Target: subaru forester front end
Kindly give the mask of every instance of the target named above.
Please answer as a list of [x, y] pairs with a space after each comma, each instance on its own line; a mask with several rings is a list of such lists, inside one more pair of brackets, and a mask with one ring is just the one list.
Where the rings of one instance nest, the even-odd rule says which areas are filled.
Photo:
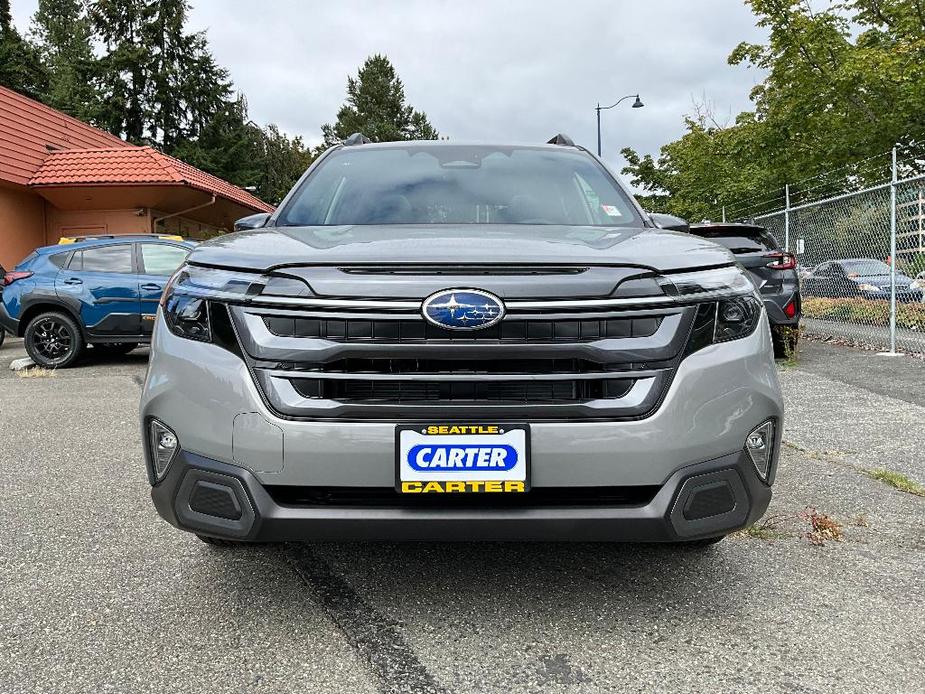
[[403, 142], [336, 146], [317, 160], [275, 212], [259, 226], [202, 243], [170, 282], [158, 314], [140, 412], [152, 495], [159, 513], [173, 525], [212, 541], [388, 539], [690, 541], [711, 542], [760, 518], [769, 503], [781, 433], [782, 407], [766, 314], [754, 286], [728, 250], [707, 240], [656, 228], [625, 189], [590, 152], [568, 144], [529, 146]]

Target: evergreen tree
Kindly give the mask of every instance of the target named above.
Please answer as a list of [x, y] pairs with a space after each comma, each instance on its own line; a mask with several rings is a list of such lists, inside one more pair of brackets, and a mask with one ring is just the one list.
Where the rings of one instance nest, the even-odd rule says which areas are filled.
[[182, 141], [198, 135], [212, 118], [224, 108], [231, 96], [231, 86], [227, 71], [217, 65], [211, 56], [204, 33], [187, 34], [184, 29], [189, 7], [187, 0], [95, 0], [90, 7], [94, 26], [106, 48], [101, 64], [100, 79], [104, 105], [100, 119], [107, 129], [134, 142], [155, 144], [169, 152]]
[[305, 145], [300, 137], [290, 138], [279, 131], [276, 125], [271, 124], [262, 130], [260, 163], [262, 170], [257, 183], [257, 193], [263, 200], [277, 205], [314, 160], [314, 155]]
[[95, 82], [98, 63], [92, 48], [92, 29], [83, 0], [39, 0], [38, 9], [33, 18], [32, 33], [37, 43], [37, 47], [48, 70], [48, 85], [43, 97], [45, 102], [57, 109], [88, 122], [97, 122], [99, 103]]
[[425, 113], [414, 110], [412, 106], [406, 104], [403, 85], [389, 59], [385, 56], [376, 54], [368, 58], [358, 72], [356, 78], [348, 77], [346, 102], [339, 111], [335, 125], [326, 124], [322, 126], [325, 148], [334, 145], [356, 132], [361, 132], [375, 142], [427, 139], [437, 139], [439, 135], [428, 120]]
[[190, 164], [243, 187], [257, 186], [261, 175], [262, 130], [256, 124], [248, 120], [246, 99], [240, 95], [237, 99], [228, 102], [200, 129], [197, 137], [185, 139], [174, 148], [172, 155]]
[[100, 113], [100, 124], [109, 131], [132, 142], [144, 143], [149, 54], [142, 42], [141, 30], [147, 3], [143, 0], [98, 0], [90, 5], [90, 14], [94, 29], [104, 46], [104, 54], [100, 61], [100, 94], [102, 106]]
[[0, 84], [35, 99], [42, 99], [48, 89], [48, 75], [39, 53], [34, 46], [24, 39], [13, 24], [9, 0], [0, 0]]

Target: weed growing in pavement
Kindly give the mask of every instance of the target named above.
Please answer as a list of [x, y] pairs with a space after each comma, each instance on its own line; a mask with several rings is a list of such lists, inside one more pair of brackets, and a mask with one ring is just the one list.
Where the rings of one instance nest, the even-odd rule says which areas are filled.
[[869, 477], [882, 482], [899, 490], [913, 495], [925, 497], [925, 487], [901, 473], [888, 470], [883, 467], [864, 471]]
[[748, 527], [736, 532], [732, 535], [739, 537], [746, 537], [764, 540], [773, 540], [786, 538], [789, 535], [780, 529], [780, 524], [787, 517], [780, 515], [769, 517], [759, 521]]
[[866, 528], [869, 527], [869, 521], [866, 514], [858, 514], [852, 521], [852, 525], [856, 527], [862, 527]]
[[56, 371], [53, 369], [47, 369], [43, 367], [36, 366], [16, 371], [17, 376], [22, 379], [33, 378], [52, 378], [56, 376]]
[[782, 344], [784, 357], [782, 364], [786, 367], [794, 367], [798, 365], [799, 346], [801, 334], [800, 327], [781, 326], [777, 328], [778, 332], [778, 338]]
[[818, 546], [825, 545], [828, 540], [841, 541], [843, 537], [843, 528], [836, 520], [826, 514], [818, 512], [815, 508], [808, 507], [798, 515], [803, 520], [807, 521], [812, 529], [803, 535], [812, 544]]

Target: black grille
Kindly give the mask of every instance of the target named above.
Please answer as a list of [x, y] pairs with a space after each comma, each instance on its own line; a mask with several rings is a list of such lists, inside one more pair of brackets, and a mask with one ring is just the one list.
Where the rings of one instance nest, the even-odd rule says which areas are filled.
[[[286, 368], [332, 373], [355, 374], [359, 376], [366, 374], [566, 374], [590, 374], [632, 370], [636, 364], [605, 364], [583, 359], [439, 359], [395, 358], [346, 358], [311, 366], [292, 362], [280, 364], [279, 368]], [[651, 365], [639, 364], [640, 368]]]
[[191, 510], [208, 515], [233, 520], [239, 520], [242, 516], [242, 511], [232, 489], [227, 486], [203, 481], [198, 481], [195, 486], [189, 502]]
[[499, 509], [538, 506], [548, 507], [553, 506], [642, 506], [650, 503], [661, 487], [655, 486], [560, 487], [534, 487], [527, 493], [437, 494], [430, 495], [424, 494], [401, 495], [392, 488], [355, 487], [265, 486], [266, 490], [276, 503], [286, 506], [333, 506], [403, 508], [417, 508], [438, 507], [442, 509], [467, 508], [494, 508]]
[[584, 402], [598, 399], [623, 397], [634, 384], [633, 379], [557, 380], [549, 381], [482, 381], [370, 380], [293, 378], [291, 382], [298, 393], [307, 398], [335, 400], [342, 402], [386, 402], [392, 404], [447, 403], [546, 404]]
[[727, 482], [723, 481], [699, 486], [692, 491], [683, 511], [684, 517], [688, 520], [697, 520], [729, 512], [735, 508], [735, 499]]
[[662, 319], [658, 316], [633, 318], [564, 320], [525, 320], [507, 319], [498, 324], [481, 330], [469, 331], [457, 331], [447, 330], [418, 319], [375, 320], [358, 318], [345, 319], [299, 318], [284, 316], [264, 316], [264, 321], [271, 334], [283, 337], [317, 338], [335, 341], [377, 341], [402, 344], [429, 341], [470, 342], [475, 341], [528, 342], [570, 341], [577, 342], [608, 338], [649, 337], [657, 331]]

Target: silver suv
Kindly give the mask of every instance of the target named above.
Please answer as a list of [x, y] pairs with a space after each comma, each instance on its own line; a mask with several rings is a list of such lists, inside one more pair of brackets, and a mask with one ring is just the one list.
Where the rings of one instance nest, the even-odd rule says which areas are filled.
[[561, 135], [542, 146], [473, 145], [437, 142], [372, 143], [357, 135], [319, 157], [273, 214], [242, 219], [243, 230], [199, 245], [171, 280], [158, 313], [140, 412], [154, 505], [168, 522], [209, 542], [376, 539], [405, 540], [583, 540], [713, 542], [761, 517], [770, 501], [782, 425], [782, 406], [765, 310], [752, 282], [727, 249], [703, 238], [658, 228], [598, 158]]

